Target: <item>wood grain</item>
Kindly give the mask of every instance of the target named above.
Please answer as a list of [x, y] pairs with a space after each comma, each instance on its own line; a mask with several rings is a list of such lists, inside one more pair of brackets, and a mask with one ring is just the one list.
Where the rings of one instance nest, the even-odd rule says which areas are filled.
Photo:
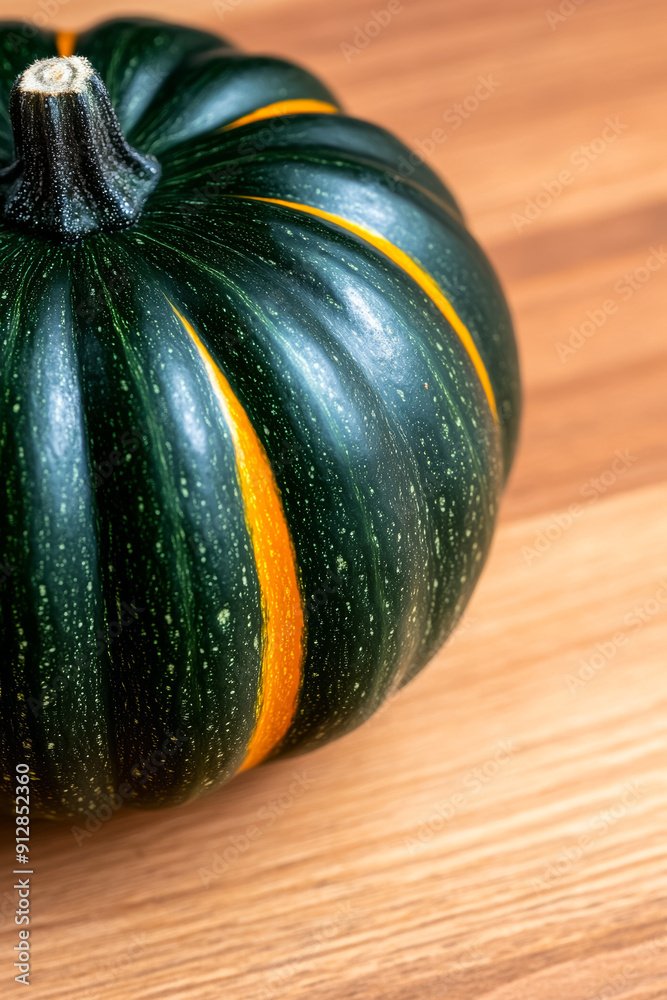
[[[415, 146], [446, 130], [427, 158], [448, 178], [506, 284], [516, 318], [526, 389], [524, 436], [490, 563], [461, 628], [438, 659], [364, 729], [310, 756], [251, 771], [205, 801], [162, 815], [138, 815], [126, 808], [78, 847], [69, 828], [38, 824], [33, 828], [33, 1000], [321, 998], [336, 1000], [603, 1000], [656, 1000], [667, 996], [666, 699], [667, 581], [667, 345], [663, 334], [667, 268], [632, 276], [666, 236], [667, 204], [664, 43], [667, 9], [661, 0], [587, 0], [550, 27], [547, 3], [515, 0], [406, 0], [378, 36], [347, 60], [342, 50], [384, 0], [243, 0], [215, 5], [191, 0], [186, 13], [193, 22], [225, 32], [246, 48], [269, 50], [307, 63], [330, 82], [355, 114], [378, 120]], [[2, 996], [21, 990], [12, 981], [11, 823], [2, 821]], [[71, 0], [59, 11], [58, 27], [77, 27], [127, 5]], [[617, 308], [563, 361], [557, 349], [610, 299]], [[514, 219], [566, 169], [573, 178], [526, 226]], [[480, 78], [492, 78], [492, 92], [454, 128], [453, 107], [475, 93]], [[182, 4], [144, 0], [143, 9], [158, 16], [183, 17]], [[614, 140], [593, 145], [609, 117], [619, 125]], [[26, 2], [4, 4], [3, 13], [27, 15]], [[623, 292], [629, 273], [637, 288]]]

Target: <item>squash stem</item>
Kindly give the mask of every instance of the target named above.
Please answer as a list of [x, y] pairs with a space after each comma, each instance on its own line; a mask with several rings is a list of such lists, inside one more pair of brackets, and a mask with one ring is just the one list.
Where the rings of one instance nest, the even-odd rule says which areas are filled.
[[0, 172], [0, 208], [5, 221], [21, 229], [68, 240], [95, 233], [121, 231], [135, 222], [159, 180], [161, 169], [154, 157], [142, 155], [129, 146], [123, 135], [108, 93], [102, 81], [86, 58], [72, 56], [39, 60], [17, 78], [10, 95], [9, 108], [15, 146], [15, 162]]

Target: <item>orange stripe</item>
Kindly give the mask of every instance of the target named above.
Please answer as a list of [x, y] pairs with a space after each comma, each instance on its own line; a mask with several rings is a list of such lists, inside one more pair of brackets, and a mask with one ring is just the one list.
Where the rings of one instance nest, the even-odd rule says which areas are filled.
[[340, 110], [334, 105], [323, 101], [308, 99], [292, 99], [273, 103], [246, 115], [221, 128], [221, 132], [227, 131], [255, 121], [296, 114], [314, 113], [327, 114], [336, 114]]
[[231, 433], [235, 452], [239, 482], [245, 510], [246, 523], [251, 537], [262, 602], [262, 683], [257, 705], [256, 725], [240, 770], [245, 770], [260, 763], [280, 741], [290, 727], [296, 708], [303, 664], [305, 627], [295, 554], [278, 487], [267, 455], [248, 417], [224, 375], [215, 363], [188, 320], [172, 305], [174, 311], [197, 348]]
[[62, 31], [56, 34], [56, 45], [58, 53], [60, 57], [68, 57], [74, 54], [77, 38], [77, 34], [74, 32]]
[[408, 255], [385, 238], [342, 217], [308, 205], [267, 197], [234, 195], [239, 198], [278, 205], [303, 212], [335, 224], [358, 236], [390, 258], [416, 282], [435, 304], [455, 331], [468, 354], [484, 390], [495, 422], [499, 422], [495, 397], [487, 370], [469, 331], [435, 281]]

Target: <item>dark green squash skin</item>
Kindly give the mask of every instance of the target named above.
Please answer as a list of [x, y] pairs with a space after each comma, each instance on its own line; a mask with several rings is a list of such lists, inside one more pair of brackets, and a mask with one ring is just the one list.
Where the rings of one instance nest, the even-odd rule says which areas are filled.
[[[297, 714], [275, 755], [307, 751], [353, 729], [419, 670], [445, 641], [463, 612], [489, 552], [499, 499], [514, 455], [520, 411], [518, 362], [509, 313], [491, 265], [467, 231], [454, 198], [426, 165], [401, 173], [407, 149], [380, 128], [343, 116], [304, 114], [251, 123], [221, 135], [213, 130], [278, 99], [335, 100], [309, 73], [278, 60], [242, 54], [214, 36], [157, 22], [127, 20], [106, 23], [80, 37], [75, 52], [88, 57], [105, 81], [130, 144], [159, 158], [163, 177], [133, 229], [64, 245], [0, 225], [0, 467], [4, 488], [0, 503], [1, 562], [9, 567], [0, 586], [1, 806], [11, 811], [17, 762], [31, 765], [32, 814], [63, 818], [96, 809], [172, 733], [184, 739], [137, 793], [132, 804], [147, 807], [180, 803], [230, 779], [242, 761], [254, 726], [261, 667], [260, 595], [230, 437], [197, 353], [167, 301], [188, 317], [241, 401], [273, 465], [294, 544], [306, 614], [306, 656]], [[333, 224], [272, 204], [240, 200], [233, 195], [258, 195], [309, 204], [375, 230], [411, 256], [437, 282], [471, 332], [491, 379], [501, 419], [497, 426], [469, 357], [435, 304], [399, 266], [362, 240]], [[0, 166], [13, 158], [6, 106], [13, 80], [32, 60], [57, 54], [53, 35], [37, 34], [26, 42], [20, 25], [0, 24]]]

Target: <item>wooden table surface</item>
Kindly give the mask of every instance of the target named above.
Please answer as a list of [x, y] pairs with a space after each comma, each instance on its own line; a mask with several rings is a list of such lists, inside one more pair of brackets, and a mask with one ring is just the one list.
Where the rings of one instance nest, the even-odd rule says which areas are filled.
[[[459, 632], [429, 668], [363, 729], [310, 756], [261, 768], [197, 804], [161, 815], [121, 812], [78, 847], [68, 826], [33, 825], [32, 1000], [182, 1000], [311, 1000], [468, 1000], [649, 1000], [667, 997], [667, 697], [667, 344], [665, 338], [667, 259], [666, 5], [659, 0], [425, 0], [405, 0], [367, 46], [355, 30], [388, 9], [386, 0], [190, 0], [158, 0], [141, 9], [219, 29], [243, 46], [299, 59], [327, 78], [353, 113], [379, 121], [416, 147], [448, 178], [504, 281], [515, 316], [523, 364], [526, 406], [521, 447], [488, 566]], [[2, 821], [2, 996], [22, 991], [13, 981], [11, 822]], [[58, 28], [90, 24], [91, 3], [60, 0]], [[37, 0], [3, 4], [3, 14], [38, 12]], [[94, 3], [95, 13], [123, 10], [128, 4]]]

